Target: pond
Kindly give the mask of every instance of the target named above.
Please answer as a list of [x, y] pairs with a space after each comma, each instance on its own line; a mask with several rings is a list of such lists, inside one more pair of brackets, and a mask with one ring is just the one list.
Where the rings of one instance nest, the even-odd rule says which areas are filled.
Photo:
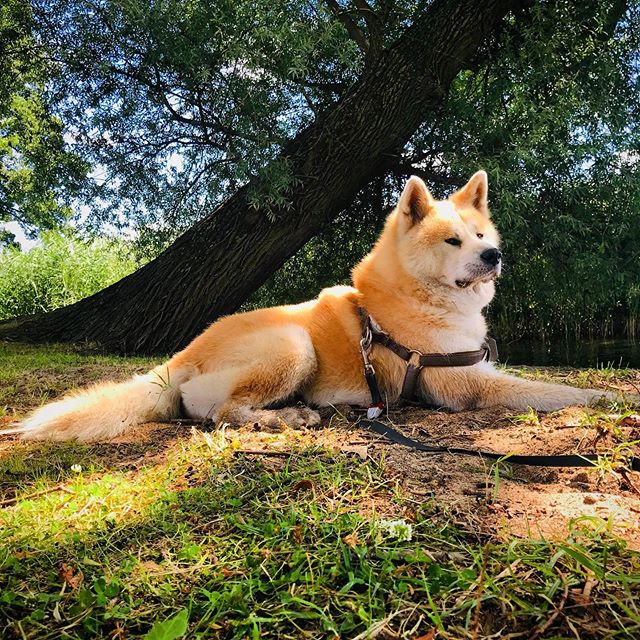
[[550, 366], [589, 367], [606, 366], [610, 365], [617, 368], [640, 368], [640, 340], [616, 339], [611, 339], [572, 341], [555, 341], [547, 343], [519, 340], [508, 342], [498, 342], [501, 363], [512, 365]]

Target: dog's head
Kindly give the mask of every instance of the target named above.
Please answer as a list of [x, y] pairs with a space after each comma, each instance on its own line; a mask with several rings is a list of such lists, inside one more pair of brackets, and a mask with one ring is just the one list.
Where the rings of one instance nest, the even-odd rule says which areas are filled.
[[466, 185], [443, 202], [435, 200], [422, 180], [414, 175], [409, 179], [402, 193], [396, 210], [397, 226], [398, 255], [405, 270], [418, 281], [426, 284], [436, 282], [457, 291], [466, 290], [470, 292], [493, 294], [492, 281], [500, 275], [502, 265], [498, 233], [491, 221], [487, 201], [488, 187], [487, 174], [482, 170], [473, 175]]

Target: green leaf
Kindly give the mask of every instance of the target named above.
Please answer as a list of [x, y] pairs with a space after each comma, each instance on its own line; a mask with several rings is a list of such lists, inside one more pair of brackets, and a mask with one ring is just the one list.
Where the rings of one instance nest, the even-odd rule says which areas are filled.
[[183, 609], [174, 616], [162, 622], [157, 622], [144, 637], [145, 640], [175, 640], [181, 637], [186, 633], [188, 624], [188, 618], [189, 614], [187, 609]]

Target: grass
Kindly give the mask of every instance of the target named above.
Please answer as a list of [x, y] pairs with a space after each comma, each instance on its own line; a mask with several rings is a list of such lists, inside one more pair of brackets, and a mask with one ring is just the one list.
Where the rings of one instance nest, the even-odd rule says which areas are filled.
[[48, 311], [75, 302], [104, 288], [135, 270], [137, 265], [130, 248], [125, 242], [116, 240], [96, 239], [91, 242], [83, 242], [72, 234], [49, 231], [42, 234], [39, 245], [26, 252], [14, 248], [0, 247], [0, 319]]
[[[169, 428], [165, 435], [143, 442], [90, 445], [11, 443], [0, 450], [0, 486], [5, 499], [0, 509], [0, 637], [7, 638], [310, 638], [632, 638], [640, 636], [640, 555], [612, 534], [611, 521], [583, 517], [571, 522], [569, 536], [560, 540], [517, 538], [477, 531], [455, 509], [427, 495], [418, 501], [387, 469], [384, 458], [364, 459], [312, 444], [315, 437], [289, 433], [261, 434], [264, 456], [243, 452], [242, 433]], [[74, 349], [3, 345], [0, 373], [0, 405], [12, 404], [15, 415], [41, 397], [64, 390], [72, 374], [81, 379], [148, 366], [150, 361], [120, 359], [81, 353]], [[27, 400], [20, 405], [22, 389], [27, 389]]]
[[[635, 379], [637, 371], [629, 368], [617, 368], [610, 364], [603, 364], [596, 368], [576, 369], [549, 367], [505, 367], [505, 371], [509, 373], [550, 382], [561, 382], [582, 388], [589, 388], [630, 381]], [[635, 393], [640, 393], [636, 388]]]
[[0, 416], [18, 416], [24, 413], [24, 409], [38, 406], [48, 400], [56, 397], [72, 388], [107, 379], [124, 379], [133, 374], [145, 371], [157, 364], [158, 360], [137, 357], [133, 358], [125, 358], [97, 353], [88, 346], [52, 345], [45, 347], [0, 341]]

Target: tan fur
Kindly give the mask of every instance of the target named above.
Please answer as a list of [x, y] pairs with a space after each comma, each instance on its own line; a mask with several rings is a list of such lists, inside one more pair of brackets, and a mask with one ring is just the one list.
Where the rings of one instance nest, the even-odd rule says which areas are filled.
[[[220, 319], [165, 364], [124, 384], [107, 384], [87, 389], [37, 410], [19, 429], [26, 438], [97, 440], [114, 437], [135, 424], [151, 420], [161, 420], [178, 415], [181, 403], [191, 417], [238, 423], [253, 421], [264, 423], [317, 423], [318, 414], [306, 408], [267, 409], [270, 404], [285, 401], [296, 394], [315, 407], [341, 403], [365, 405], [370, 401], [359, 350], [361, 322], [357, 309], [360, 305], [398, 342], [423, 352], [447, 353], [479, 349], [488, 331], [482, 311], [494, 295], [494, 279], [500, 269], [489, 270], [479, 256], [485, 249], [498, 247], [499, 235], [492, 224], [487, 203], [487, 174], [478, 171], [464, 188], [445, 201], [435, 201], [422, 181], [412, 176], [374, 248], [353, 271], [354, 287], [335, 287], [322, 291], [318, 299], [302, 304], [259, 310]], [[419, 385], [423, 397], [442, 406], [459, 409], [501, 404], [520, 411], [530, 406], [544, 411], [591, 401], [603, 393], [509, 377], [485, 362], [469, 367], [424, 369]], [[371, 357], [388, 403], [398, 400], [406, 364], [385, 348], [375, 345]], [[445, 240], [459, 238], [462, 246], [453, 246]]]

